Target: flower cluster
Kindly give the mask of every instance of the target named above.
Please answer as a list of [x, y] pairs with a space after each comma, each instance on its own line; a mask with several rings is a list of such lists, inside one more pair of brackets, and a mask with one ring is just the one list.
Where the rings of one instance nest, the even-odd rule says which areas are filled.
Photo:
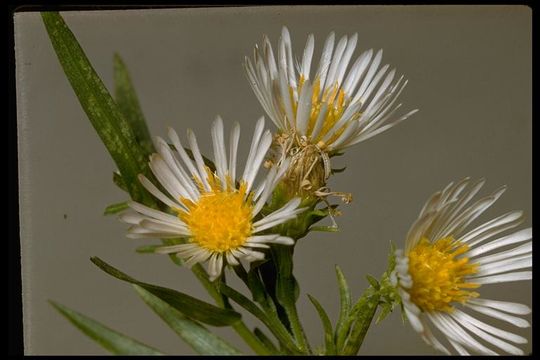
[[[387, 65], [381, 66], [382, 51], [364, 51], [352, 62], [358, 36], [344, 36], [336, 42], [335, 34], [331, 33], [324, 43], [318, 66], [311, 71], [316, 40], [310, 34], [300, 60], [295, 67], [291, 38], [287, 28], [283, 28], [276, 53], [265, 36], [261, 47], [256, 45], [253, 59], [245, 58], [245, 68], [250, 84], [263, 109], [277, 128], [275, 135], [265, 129], [263, 117], [256, 123], [249, 152], [242, 173], [237, 165], [237, 152], [240, 136], [240, 125], [234, 124], [226, 143], [223, 121], [218, 117], [212, 125], [213, 162], [207, 162], [201, 153], [194, 132], [187, 131], [188, 154], [174, 129], [168, 130], [168, 141], [158, 137], [156, 143], [157, 152], [150, 156], [149, 166], [158, 184], [141, 175], [140, 182], [163, 205], [160, 211], [133, 201], [129, 203], [132, 212], [121, 215], [121, 220], [129, 224], [128, 237], [175, 239], [175, 244], [158, 247], [156, 253], [175, 254], [189, 267], [198, 263], [208, 263], [209, 280], [218, 280], [226, 266], [235, 267], [242, 262], [256, 262], [272, 256], [268, 249], [278, 245], [294, 246], [298, 238], [285, 231], [288, 224], [314, 208], [313, 201], [330, 194], [326, 184], [330, 171], [330, 158], [351, 146], [383, 132], [411, 116], [417, 109], [395, 116], [401, 105], [395, 103], [408, 82]], [[525, 344], [525, 338], [490, 325], [470, 315], [471, 311], [510, 323], [518, 327], [526, 327], [530, 324], [519, 316], [532, 311], [525, 305], [481, 298], [479, 289], [484, 285], [531, 279], [531, 271], [523, 270], [532, 266], [532, 229], [528, 228], [500, 237], [501, 233], [519, 226], [523, 217], [522, 211], [512, 211], [467, 231], [469, 226], [505, 192], [505, 186], [470, 204], [485, 180], [473, 182], [467, 178], [438, 191], [427, 201], [406, 237], [404, 249], [395, 251], [395, 266], [390, 278], [408, 321], [427, 343], [446, 354], [450, 352], [440, 339], [444, 338], [457, 353], [495, 354], [494, 347], [514, 355], [523, 353], [515, 344]], [[286, 192], [285, 200], [273, 202], [278, 187]], [[254, 182], [264, 164], [268, 169], [259, 183]]]

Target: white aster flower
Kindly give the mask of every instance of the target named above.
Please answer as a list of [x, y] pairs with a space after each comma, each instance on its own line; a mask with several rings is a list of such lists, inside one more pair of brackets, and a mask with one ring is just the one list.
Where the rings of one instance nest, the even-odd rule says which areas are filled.
[[[488, 324], [468, 314], [472, 311], [524, 328], [531, 325], [518, 315], [530, 314], [530, 308], [522, 304], [481, 298], [477, 288], [483, 285], [532, 279], [532, 272], [522, 270], [532, 266], [532, 228], [527, 228], [499, 238], [500, 233], [518, 226], [523, 220], [523, 211], [512, 211], [489, 221], [466, 232], [466, 228], [501, 196], [507, 187], [501, 187], [489, 196], [484, 197], [470, 205], [468, 203], [484, 184], [484, 179], [473, 183], [467, 178], [455, 184], [451, 183], [443, 190], [436, 193], [427, 201], [407, 236], [405, 250], [396, 250], [396, 264], [394, 276], [409, 322], [428, 344], [445, 353], [451, 354], [439, 339], [444, 338], [461, 356], [472, 352], [490, 355], [497, 355], [493, 348], [519, 356], [524, 352], [513, 344], [523, 344], [528, 341], [523, 337]], [[442, 336], [436, 337], [429, 327], [439, 331]]]
[[195, 161], [191, 160], [173, 129], [169, 128], [168, 135], [175, 152], [162, 138], [157, 138], [157, 152], [150, 156], [150, 167], [157, 180], [167, 193], [163, 193], [142, 174], [139, 178], [144, 187], [171, 210], [175, 215], [155, 210], [136, 202], [128, 204], [136, 213], [123, 214], [120, 219], [132, 225], [127, 236], [131, 238], [189, 238], [188, 243], [158, 248], [158, 253], [174, 253], [184, 261], [187, 267], [208, 261], [208, 271], [211, 281], [220, 276], [224, 262], [230, 265], [238, 265], [241, 258], [248, 262], [264, 259], [264, 254], [260, 249], [268, 248], [271, 243], [289, 245], [294, 243], [293, 239], [275, 234], [260, 233], [293, 218], [305, 209], [299, 209], [300, 199], [295, 197], [281, 208], [263, 217], [257, 217], [288, 166], [288, 160], [284, 159], [270, 170], [258, 187], [254, 188], [254, 181], [272, 141], [271, 133], [264, 129], [264, 118], [257, 122], [245, 168], [241, 176], [237, 176], [237, 151], [241, 127], [236, 123], [230, 134], [228, 158], [224, 137], [223, 121], [218, 117], [212, 127], [215, 173], [205, 165], [194, 134], [188, 129], [188, 142]]
[[389, 64], [379, 69], [382, 57], [382, 49], [374, 53], [372, 49], [362, 53], [348, 70], [348, 67], [357, 43], [357, 33], [350, 37], [343, 36], [334, 48], [335, 38], [333, 31], [326, 39], [318, 67], [313, 75], [311, 69], [314, 47], [314, 34], [309, 34], [300, 64], [293, 64], [292, 46], [289, 31], [283, 27], [276, 58], [268, 37], [264, 36], [262, 50], [255, 46], [253, 61], [246, 57], [245, 66], [250, 83], [263, 108], [281, 132], [292, 135], [298, 144], [313, 145], [327, 152], [340, 150], [365, 140], [386, 130], [418, 111], [414, 110], [398, 117], [393, 115], [402, 105], [394, 105], [399, 95], [407, 83], [402, 76], [394, 82], [396, 73], [395, 68], [388, 72]]

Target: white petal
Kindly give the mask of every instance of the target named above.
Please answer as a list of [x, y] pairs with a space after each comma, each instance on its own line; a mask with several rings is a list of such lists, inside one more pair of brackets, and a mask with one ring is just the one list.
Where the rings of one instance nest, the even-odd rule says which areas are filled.
[[236, 181], [236, 171], [237, 151], [239, 142], [240, 132], [240, 126], [238, 122], [235, 122], [230, 134], [230, 141], [229, 168], [229, 174], [231, 178], [233, 185]]
[[[483, 331], [483, 330], [471, 323], [465, 323], [467, 330], [473, 333], [482, 339], [499, 348], [505, 351], [514, 355], [522, 355], [523, 351], [514, 346], [503, 341]], [[463, 318], [455, 314], [450, 314], [454, 319], [459, 322], [463, 321]]]
[[200, 174], [194, 165], [180, 141], [176, 131], [169, 126], [168, 133], [169, 139], [171, 140], [176, 150], [180, 157], [191, 173], [193, 177], [200, 178], [206, 176], [206, 173]]
[[[151, 232], [153, 233], [147, 232], [138, 232], [137, 229], [130, 229], [126, 235], [126, 237], [133, 239], [157, 238], [179, 238], [178, 234], [174, 233], [167, 233]], [[135, 232], [130, 232], [130, 231], [134, 231]]]
[[199, 192], [197, 188], [193, 183], [191, 179], [174, 156], [169, 148], [169, 145], [162, 139], [158, 138], [158, 145], [159, 152], [168, 167], [179, 183], [181, 187], [181, 191], [184, 195], [184, 196], [193, 201], [199, 197]]
[[305, 79], [309, 79], [310, 68], [314, 50], [314, 38], [313, 34], [309, 34], [304, 50], [301, 69], [301, 75], [303, 75]]
[[297, 216], [295, 215], [305, 210], [305, 208], [299, 209], [297, 207], [300, 203], [300, 198], [295, 198], [291, 200], [281, 208], [279, 209], [253, 224], [255, 234], [256, 233], [274, 226], [285, 222]]
[[323, 127], [324, 121], [325, 120], [328, 109], [328, 105], [327, 103], [323, 103], [319, 111], [319, 114], [315, 122], [315, 124], [312, 130], [310, 135], [311, 139], [316, 140], [318, 137], [320, 132]]
[[510, 282], [517, 281], [528, 280], [532, 279], [532, 271], [524, 271], [520, 272], [516, 272], [505, 274], [494, 275], [483, 277], [473, 279], [475, 283], [480, 284], [489, 284], [505, 282]]
[[194, 158], [201, 177], [199, 180], [201, 180], [206, 190], [210, 190], [209, 184], [207, 180], [207, 174], [203, 159], [199, 149], [195, 135], [191, 129], [187, 130], [188, 141]]
[[130, 224], [134, 225], [139, 224], [142, 220], [146, 218], [147, 217], [140, 215], [142, 214], [134, 213], [125, 213], [118, 216], [119, 220], [128, 224]]
[[370, 62], [373, 55], [373, 49], [369, 49], [361, 54], [353, 65], [344, 83], [343, 88], [344, 92], [350, 97], [354, 92], [359, 81], [364, 74]]
[[412, 312], [406, 307], [405, 306], [404, 310], [411, 325], [414, 329], [416, 331], [420, 333], [424, 332], [424, 328], [417, 315]]
[[511, 249], [482, 257], [478, 257], [474, 258], [474, 262], [482, 265], [489, 264], [498, 261], [502, 260], [515, 258], [521, 255], [526, 254], [531, 255], [532, 251], [532, 240], [520, 246], [515, 247]]
[[495, 191], [494, 193], [479, 200], [462, 212], [454, 219], [450, 219], [445, 223], [441, 227], [437, 232], [433, 232], [432, 238], [437, 239], [452, 235], [456, 238], [461, 230], [467, 226], [478, 217], [494, 203], [502, 194], [506, 190], [506, 186], [503, 186]]
[[483, 345], [477, 341], [452, 319], [449, 314], [433, 313], [432, 316], [438, 320], [443, 326], [441, 329], [441, 331], [445, 332], [444, 328], [448, 333], [455, 341], [459, 342], [468, 347], [484, 354], [489, 355], [496, 355], [496, 353]]
[[311, 84], [309, 80], [305, 80], [301, 90], [300, 96], [298, 101], [296, 119], [296, 124], [298, 132], [302, 135], [306, 135], [308, 125], [308, 121], [310, 116], [312, 104], [312, 88]]
[[355, 102], [360, 100], [361, 97], [370, 84], [372, 79], [376, 72], [378, 67], [380, 64], [382, 57], [382, 49], [376, 53], [376, 54], [372, 61], [368, 71], [361, 84], [360, 87], [353, 98], [351, 102]]
[[194, 265], [198, 263], [201, 263], [207, 260], [212, 254], [212, 253], [202, 248], [200, 248], [195, 251], [190, 253], [190, 255], [185, 254], [180, 252], [176, 255], [183, 260], [183, 266], [190, 268]]
[[478, 272], [473, 275], [476, 277], [490, 275], [527, 268], [532, 266], [532, 254], [526, 254], [518, 257], [503, 260], [484, 265], [479, 268]]
[[242, 174], [242, 179], [245, 180], [248, 174], [251, 170], [251, 165], [256, 154], [257, 148], [258, 150], [260, 140], [264, 130], [264, 117], [261, 117], [257, 122], [255, 128], [252, 138], [252, 140], [246, 163], [243, 175]]
[[165, 254], [176, 253], [189, 250], [191, 251], [194, 250], [200, 251], [200, 248], [195, 244], [187, 243], [189, 244], [181, 244], [168, 246], [164, 246], [160, 247], [155, 250], [156, 253]]
[[463, 347], [457, 342], [451, 339], [448, 339], [451, 345], [455, 348], [459, 355], [465, 356], [469, 356], [470, 354], [471, 353], [467, 352], [465, 348]]
[[468, 256], [471, 257], [491, 251], [500, 247], [513, 244], [530, 240], [532, 237], [532, 228], [527, 228], [506, 236], [489, 242], [485, 244], [472, 249], [467, 252]]
[[522, 315], [526, 315], [531, 313], [531, 309], [527, 305], [511, 302], [493, 300], [477, 298], [468, 300], [469, 303], [493, 308], [499, 310], [501, 310], [513, 314]]
[[214, 155], [214, 159], [216, 167], [216, 170], [218, 177], [221, 181], [222, 188], [226, 188], [227, 161], [226, 155], [226, 151], [224, 137], [224, 131], [223, 120], [218, 116], [215, 120], [212, 126], [211, 133], [213, 145]]
[[347, 36], [343, 36], [338, 43], [336, 47], [334, 55], [332, 59], [332, 62], [328, 71], [328, 74], [323, 88], [321, 83], [321, 91], [326, 92], [334, 86], [336, 78], [338, 67], [341, 61], [342, 56], [345, 50], [347, 43]]
[[347, 68], [353, 53], [356, 47], [358, 36], [357, 32], [348, 40], [347, 47], [342, 58], [337, 70], [336, 83], [341, 84]]
[[226, 252], [225, 254], [227, 262], [229, 265], [236, 266], [240, 264], [238, 261], [231, 252]]
[[295, 119], [289, 89], [289, 85], [285, 76], [284, 72], [280, 71], [279, 73], [278, 82], [280, 93], [281, 99], [283, 103], [288, 122], [291, 127], [295, 127]]
[[247, 183], [247, 187], [246, 194], [252, 189], [253, 183], [258, 172], [271, 145], [272, 141], [272, 136], [269, 130], [266, 130], [262, 137], [262, 139], [256, 151], [257, 151], [256, 155], [253, 159], [252, 164], [246, 164], [246, 170], [249, 165], [249, 170], [244, 179]]
[[160, 154], [155, 153], [150, 156], [150, 160], [149, 165], [153, 173], [157, 179], [160, 183], [170, 195], [172, 198], [177, 199], [184, 197], [187, 193], [170, 170]]
[[458, 309], [454, 309], [454, 314], [459, 317], [463, 320], [474, 325], [475, 326], [491, 334], [499, 337], [503, 339], [508, 340], [517, 344], [523, 344], [527, 343], [527, 339], [521, 336], [497, 328], [487, 324], [465, 313]]
[[472, 230], [466, 234], [459, 237], [459, 241], [468, 243], [468, 245], [472, 247], [485, 240], [502, 232], [517, 226], [523, 221], [523, 211], [513, 211], [494, 219]]
[[316, 77], [319, 77], [320, 81], [320, 85], [321, 91], [320, 90], [319, 100], [324, 92], [322, 90], [324, 87], [331, 59], [333, 53], [335, 36], [334, 32], [331, 32], [325, 41], [325, 43], [322, 51], [318, 69]]
[[145, 219], [140, 222], [139, 226], [154, 232], [160, 232], [167, 233], [176, 234], [180, 236], [185, 236], [190, 234], [187, 228], [181, 225], [168, 223], [166, 224], [157, 222], [150, 219]]
[[450, 355], [449, 349], [448, 351], [447, 348], [443, 346], [439, 340], [437, 340], [427, 325], [423, 320], [422, 324], [424, 328], [424, 332], [422, 335], [423, 340], [427, 343], [432, 346], [436, 349], [448, 355]]
[[507, 322], [521, 328], [526, 328], [531, 326], [528, 321], [522, 318], [507, 314], [491, 308], [467, 303], [464, 305], [476, 311], [484, 314]]

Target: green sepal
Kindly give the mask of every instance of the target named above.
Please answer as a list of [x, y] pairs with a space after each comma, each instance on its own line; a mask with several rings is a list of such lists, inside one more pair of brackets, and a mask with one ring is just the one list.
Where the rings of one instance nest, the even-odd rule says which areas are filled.
[[125, 210], [129, 208], [127, 202], [122, 202], [118, 203], [112, 204], [106, 207], [104, 211], [104, 215], [109, 215], [116, 214]]
[[331, 170], [331, 174], [336, 174], [341, 173], [345, 171], [347, 167], [345, 166], [341, 168], [332, 168]]
[[367, 274], [366, 277], [366, 278], [370, 284], [374, 289], [378, 290], [380, 289], [380, 285], [377, 279], [375, 278], [371, 275]]

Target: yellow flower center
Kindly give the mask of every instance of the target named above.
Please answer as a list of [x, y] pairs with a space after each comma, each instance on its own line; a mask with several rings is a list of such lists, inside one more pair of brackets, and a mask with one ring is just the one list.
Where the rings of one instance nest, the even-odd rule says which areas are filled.
[[179, 199], [189, 210], [175, 209], [178, 213], [178, 217], [187, 225], [192, 235], [191, 241], [208, 250], [221, 253], [242, 246], [253, 231], [252, 220], [252, 205], [251, 194], [245, 199], [247, 187], [246, 182], [241, 182], [239, 189], [235, 189], [228, 178], [226, 187], [222, 188], [219, 179], [213, 174], [209, 174], [208, 181], [212, 190], [206, 192], [199, 182], [201, 195], [197, 202], [184, 198]]
[[[345, 124], [335, 131], [333, 135], [324, 143], [322, 140], [341, 117], [350, 103], [350, 99], [343, 89], [336, 83], [330, 87], [320, 96], [321, 90], [320, 79], [316, 78], [314, 82], [311, 103], [311, 109], [308, 123], [307, 136], [312, 144], [317, 144], [322, 149], [331, 144], [342, 134], [349, 123]], [[327, 109], [321, 130], [315, 138], [310, 138], [312, 134], [323, 104], [327, 104]], [[293, 105], [293, 112], [296, 113], [298, 103], [292, 98], [292, 89], [290, 89], [291, 95], [291, 102]], [[302, 75], [299, 80], [298, 93], [300, 93], [305, 80]], [[358, 113], [351, 118], [349, 122], [356, 120], [362, 114]]]
[[411, 301], [423, 311], [441, 311], [450, 312], [454, 310], [451, 303], [456, 302], [465, 303], [469, 298], [477, 297], [479, 294], [465, 289], [479, 288], [479, 284], [466, 282], [464, 276], [477, 273], [477, 265], [469, 263], [468, 257], [456, 258], [461, 254], [465, 253], [468, 249], [467, 245], [456, 241], [450, 236], [433, 243], [424, 237], [409, 253], [409, 272], [414, 283], [409, 291], [411, 297]]

